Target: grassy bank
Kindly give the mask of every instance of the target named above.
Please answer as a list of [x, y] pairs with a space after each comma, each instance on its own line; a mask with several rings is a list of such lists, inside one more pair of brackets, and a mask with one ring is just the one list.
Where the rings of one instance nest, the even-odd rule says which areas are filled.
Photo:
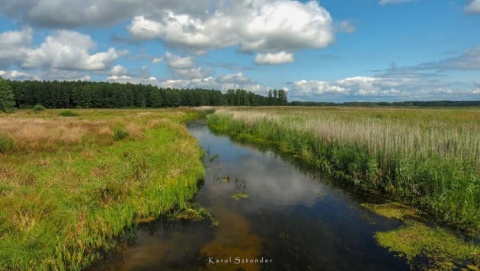
[[0, 115], [0, 270], [81, 270], [99, 257], [100, 252], [115, 245], [118, 238], [133, 228], [138, 221], [168, 213], [173, 208], [186, 208], [189, 200], [196, 191], [197, 180], [203, 177], [204, 171], [201, 161], [201, 151], [196, 142], [188, 133], [182, 122], [197, 117], [199, 112], [176, 110], [75, 110], [75, 114], [62, 114], [61, 110], [49, 110], [40, 112], [20, 111], [11, 115]]
[[477, 236], [480, 228], [480, 136], [480, 111], [475, 109], [409, 109], [387, 108], [277, 108], [222, 109], [210, 116], [208, 122], [213, 129], [227, 133], [239, 140], [272, 145], [283, 152], [291, 154], [306, 163], [321, 169], [337, 179], [347, 181], [368, 189], [372, 189], [386, 195], [392, 196], [419, 207], [447, 224], [473, 231]]

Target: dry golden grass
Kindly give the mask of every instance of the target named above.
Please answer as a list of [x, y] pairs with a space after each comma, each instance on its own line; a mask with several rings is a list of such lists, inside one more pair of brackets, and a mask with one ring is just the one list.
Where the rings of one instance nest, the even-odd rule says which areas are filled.
[[113, 132], [110, 127], [109, 127], [105, 125], [106, 126], [101, 127], [98, 131], [98, 134], [101, 135], [109, 136], [113, 136], [114, 133]]
[[128, 123], [125, 127], [125, 129], [130, 137], [132, 138], [142, 140], [140, 139], [145, 139], [145, 131], [143, 127], [137, 124], [133, 123]]
[[164, 126], [169, 122], [167, 119], [163, 118], [159, 119], [150, 120], [148, 121], [147, 126], [148, 129], [157, 128]]
[[480, 166], [480, 118], [480, 112], [466, 109], [458, 112], [438, 109], [414, 110], [391, 108], [292, 108], [282, 110], [265, 108], [244, 111], [240, 110], [222, 109], [215, 111], [220, 115], [224, 114], [231, 115], [234, 120], [241, 120], [249, 126], [264, 121], [274, 122], [285, 129], [313, 135], [317, 138], [328, 142], [335, 141], [340, 144], [366, 144], [373, 154], [381, 150], [384, 155], [416, 153], [428, 154], [433, 153], [445, 158], [461, 158], [475, 161]]
[[109, 145], [113, 143], [112, 139], [114, 134], [112, 127], [122, 127], [128, 134], [129, 138], [136, 140], [145, 139], [145, 128], [138, 124], [131, 122], [117, 120], [114, 122], [79, 120], [49, 119], [27, 118], [0, 118], [0, 134], [8, 137], [14, 140], [16, 150], [39, 151], [55, 151], [59, 146], [66, 147], [73, 146], [81, 144], [84, 140], [98, 144], [102, 146]]
[[6, 180], [10, 178], [12, 178], [16, 175], [16, 171], [15, 171], [12, 169], [0, 164], [0, 180], [4, 179]]
[[11, 118], [7, 119], [0, 119], [0, 134], [8, 136], [14, 140], [16, 149], [23, 150], [55, 150], [58, 144], [69, 145], [74, 145], [80, 143], [85, 136], [93, 137], [91, 136], [106, 134], [105, 129], [106, 124], [102, 122], [84, 121], [47, 120], [41, 119], [18, 119]]

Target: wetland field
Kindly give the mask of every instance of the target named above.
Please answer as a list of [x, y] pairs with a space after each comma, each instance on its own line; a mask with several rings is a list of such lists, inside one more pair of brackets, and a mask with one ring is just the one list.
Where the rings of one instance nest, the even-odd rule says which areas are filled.
[[189, 135], [183, 123], [188, 120], [198, 118], [198, 112], [187, 110], [75, 110], [67, 114], [62, 110], [49, 110], [41, 111], [21, 110], [13, 114], [0, 116], [0, 270], [82, 270], [99, 258], [101, 253], [117, 245], [119, 239], [134, 229], [136, 224], [144, 220], [150, 220], [166, 214], [173, 209], [186, 209], [197, 188], [197, 181], [203, 177], [204, 169], [201, 160], [202, 152], [195, 139]]
[[216, 107], [197, 110], [184, 108], [153, 110], [126, 109], [104, 110], [23, 110], [0, 116], [0, 270], [238, 270], [437, 270], [479, 270], [480, 262], [480, 110], [472, 108], [314, 107]]

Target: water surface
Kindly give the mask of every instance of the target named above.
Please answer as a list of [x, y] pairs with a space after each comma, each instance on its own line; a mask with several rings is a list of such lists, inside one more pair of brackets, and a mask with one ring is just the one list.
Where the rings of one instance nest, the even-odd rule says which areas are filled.
[[236, 144], [227, 137], [215, 135], [204, 124], [196, 122], [188, 125], [188, 129], [207, 153], [206, 161], [207, 173], [202, 187], [196, 196], [196, 201], [211, 212], [219, 221], [218, 227], [212, 227], [206, 222], [175, 222], [160, 220], [140, 227], [132, 244], [124, 248], [122, 252], [110, 256], [91, 270], [409, 270], [407, 263], [376, 244], [373, 237], [376, 231], [384, 231], [398, 227], [401, 221], [384, 219], [358, 205], [369, 200], [354, 192], [347, 192], [330, 184], [317, 175], [308, 173], [270, 151], [261, 151], [254, 147]]

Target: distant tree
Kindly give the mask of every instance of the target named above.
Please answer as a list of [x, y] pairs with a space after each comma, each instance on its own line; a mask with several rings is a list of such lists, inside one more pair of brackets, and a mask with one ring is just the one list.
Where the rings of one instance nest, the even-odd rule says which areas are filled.
[[248, 105], [247, 102], [247, 98], [248, 98], [246, 90], [240, 89], [236, 89], [235, 92], [235, 104], [233, 105], [240, 106], [244, 106]]
[[33, 105], [40, 104], [48, 108], [123, 108], [127, 107], [144, 108], [174, 107], [181, 106], [201, 106], [205, 105], [216, 106], [224, 105], [239, 106], [247, 106], [283, 104], [280, 89], [276, 94], [270, 89], [268, 98], [242, 89], [231, 89], [224, 93], [218, 90], [211, 90], [198, 88], [192, 89], [183, 89], [161, 88], [157, 86], [127, 83], [126, 84], [102, 82], [75, 81], [70, 82], [48, 81], [7, 81], [12, 89], [15, 99], [15, 106], [19, 108], [32, 108]]
[[231, 106], [235, 105], [235, 90], [231, 89], [229, 89], [225, 95], [226, 101], [227, 101], [227, 105]]
[[272, 105], [274, 104], [273, 99], [273, 94], [272, 90], [269, 90], [268, 92], [267, 105]]
[[140, 108], [145, 108], [146, 106], [145, 91], [145, 87], [144, 89], [143, 85], [137, 85], [129, 83], [127, 83], [127, 86], [132, 89], [133, 89], [134, 105], [135, 107]]
[[173, 90], [175, 89], [168, 88], [161, 92], [161, 94], [165, 96], [164, 97], [162, 96], [163, 100], [167, 101], [166, 102], [165, 106], [168, 107], [177, 107], [181, 105], [181, 99], [180, 92], [177, 90]]
[[94, 92], [92, 85], [85, 85], [83, 86], [79, 86], [73, 89], [72, 92], [72, 100], [76, 107], [85, 108], [90, 108], [94, 106], [93, 101], [93, 90]]
[[10, 86], [9, 82], [0, 77], [0, 111], [4, 112], [5, 113], [10, 113], [14, 111], [15, 107], [15, 97], [13, 92]]
[[256, 96], [254, 93], [250, 92], [248, 92], [248, 102], [250, 106], [255, 106], [257, 105]]
[[288, 103], [287, 96], [287, 92], [284, 90], [279, 90], [278, 93], [278, 103], [276, 104], [281, 105], [287, 105]]
[[163, 103], [160, 91], [158, 88], [151, 86], [149, 88], [149, 99], [146, 100], [150, 102], [149, 107], [157, 108], [161, 107]]
[[210, 104], [208, 105], [217, 106], [223, 105], [224, 101], [223, 96], [221, 92], [222, 91], [217, 91], [212, 89], [212, 90], [209, 91], [209, 98]]

